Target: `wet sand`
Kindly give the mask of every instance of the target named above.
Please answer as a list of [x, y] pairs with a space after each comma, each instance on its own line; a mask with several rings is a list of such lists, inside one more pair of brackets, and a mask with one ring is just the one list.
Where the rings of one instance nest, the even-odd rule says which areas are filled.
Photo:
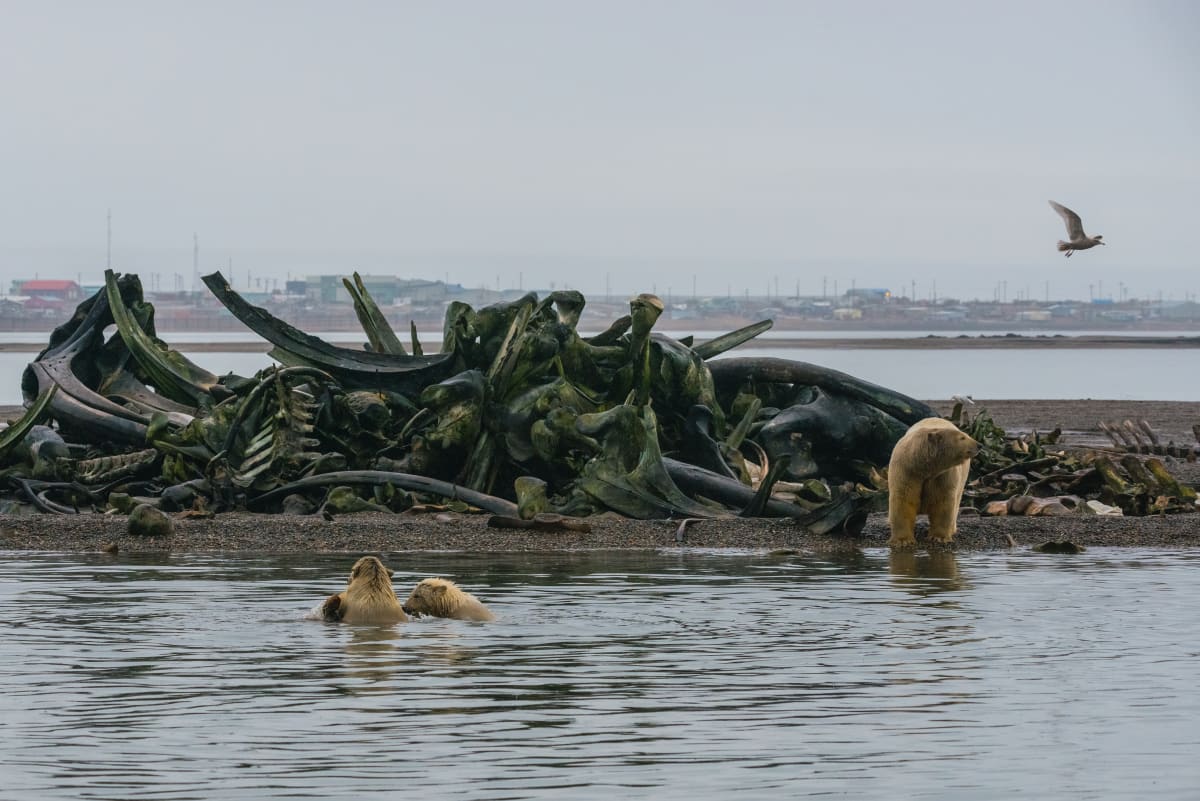
[[[635, 521], [605, 516], [591, 519], [592, 532], [536, 532], [488, 528], [485, 515], [347, 515], [328, 521], [320, 517], [230, 513], [205, 520], [176, 519], [176, 531], [170, 538], [137, 538], [127, 535], [125, 517], [100, 515], [15, 517], [0, 515], [0, 550], [97, 551], [114, 542], [120, 552], [158, 551], [359, 552], [426, 550], [508, 551], [579, 549], [736, 548], [824, 551], [883, 546], [889, 534], [885, 515], [873, 514], [861, 536], [815, 536], [787, 521], [729, 519], [694, 522], [687, 526], [683, 542], [677, 541], [677, 521]], [[956, 547], [961, 550], [1005, 548], [1065, 539], [1085, 546], [1200, 547], [1200, 513], [1150, 517], [1101, 518], [1079, 515], [1056, 517], [961, 517]], [[984, 408], [1010, 433], [1043, 432], [1062, 427], [1064, 448], [1110, 447], [1097, 422], [1130, 419], [1149, 421], [1164, 442], [1197, 445], [1192, 426], [1200, 423], [1200, 402], [1064, 400], [978, 400], [975, 409]], [[1200, 464], [1163, 456], [1169, 470], [1184, 483], [1200, 488]], [[952, 404], [948, 401], [930, 402], [939, 412], [948, 413]], [[918, 530], [919, 544], [925, 528], [922, 522]]]
[[[1060, 426], [1063, 431], [1063, 444], [1072, 447], [1109, 447], [1112, 443], [1099, 427], [1100, 422], [1145, 420], [1153, 427], [1162, 442], [1196, 446], [1197, 438], [1192, 426], [1200, 425], [1200, 402], [1083, 399], [1071, 400], [1018, 399], [1014, 400], [976, 399], [976, 405], [966, 407], [971, 415], [984, 408], [1009, 434], [1040, 432], [1045, 434]], [[950, 400], [927, 401], [939, 414], [948, 415], [954, 406]]]

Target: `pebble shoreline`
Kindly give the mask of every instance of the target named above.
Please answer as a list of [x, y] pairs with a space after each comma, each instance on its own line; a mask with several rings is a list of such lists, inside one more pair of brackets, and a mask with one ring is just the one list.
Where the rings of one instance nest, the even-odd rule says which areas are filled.
[[[785, 520], [753, 519], [704, 520], [688, 524], [683, 542], [677, 540], [678, 521], [639, 521], [604, 517], [591, 519], [592, 532], [537, 532], [488, 528], [485, 515], [453, 515], [440, 521], [432, 515], [403, 516], [369, 513], [342, 516], [329, 521], [320, 517], [229, 513], [205, 520], [177, 520], [174, 534], [167, 537], [131, 537], [127, 532], [127, 518], [115, 515], [0, 517], [0, 551], [101, 552], [115, 543], [118, 552], [359, 552], [458, 551], [478, 552], [689, 548], [769, 550], [785, 549], [826, 552], [885, 546], [889, 533], [885, 514], [872, 514], [861, 535], [814, 535]], [[1051, 517], [961, 517], [955, 550], [985, 550], [1038, 545], [1043, 542], [1068, 540], [1083, 546], [1112, 546], [1186, 548], [1200, 546], [1200, 514], [1115, 518], [1078, 515]], [[925, 524], [918, 525], [918, 547], [925, 548]]]
[[[127, 534], [127, 517], [99, 514], [15, 516], [0, 516], [0, 551], [98, 552], [115, 543], [118, 552], [338, 552], [457, 551], [484, 552], [602, 549], [723, 548], [774, 550], [832, 551], [885, 546], [889, 533], [885, 514], [872, 514], [861, 536], [813, 535], [788, 520], [739, 518], [701, 521], [688, 525], [683, 543], [677, 540], [678, 521], [638, 521], [605, 515], [590, 519], [591, 532], [550, 532], [488, 528], [486, 515], [390, 515], [370, 513], [341, 516], [328, 521], [321, 517], [227, 513], [207, 519], [175, 519], [175, 533], [169, 537], [133, 537]], [[1022, 546], [1065, 540], [1086, 546], [1188, 548], [1200, 546], [1200, 513], [1144, 517], [1099, 517], [1084, 515], [1049, 517], [960, 517], [956, 550], [986, 550]], [[1104, 443], [1096, 421], [1130, 417], [1147, 419], [1164, 437], [1180, 443], [1194, 440], [1189, 427], [1200, 422], [1200, 403], [1115, 401], [977, 401], [1010, 433], [1063, 427], [1066, 447], [1098, 447]], [[1174, 476], [1194, 487], [1200, 486], [1200, 464], [1169, 458], [1164, 460]], [[939, 414], [949, 413], [949, 401], [930, 401]], [[918, 548], [928, 526], [918, 523]]]

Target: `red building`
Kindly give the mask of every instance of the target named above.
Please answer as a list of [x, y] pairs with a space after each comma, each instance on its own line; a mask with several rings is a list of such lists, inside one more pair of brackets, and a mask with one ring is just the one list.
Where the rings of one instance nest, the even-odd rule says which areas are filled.
[[36, 280], [14, 281], [13, 294], [21, 295], [46, 301], [78, 304], [83, 298], [83, 291], [77, 282], [72, 280]]

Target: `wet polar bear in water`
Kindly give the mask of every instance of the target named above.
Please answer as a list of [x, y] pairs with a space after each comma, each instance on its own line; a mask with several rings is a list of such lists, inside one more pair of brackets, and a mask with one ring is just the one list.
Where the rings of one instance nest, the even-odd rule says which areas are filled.
[[330, 621], [339, 621], [354, 624], [389, 624], [408, 621], [408, 617], [402, 609], [391, 582], [392, 572], [375, 556], [364, 556], [353, 565], [347, 587], [344, 591], [330, 596], [321, 606], [321, 618]]
[[402, 606], [403, 610], [413, 616], [425, 615], [474, 621], [488, 621], [496, 619], [489, 609], [473, 595], [464, 591], [451, 581], [439, 578], [427, 578], [418, 583]]

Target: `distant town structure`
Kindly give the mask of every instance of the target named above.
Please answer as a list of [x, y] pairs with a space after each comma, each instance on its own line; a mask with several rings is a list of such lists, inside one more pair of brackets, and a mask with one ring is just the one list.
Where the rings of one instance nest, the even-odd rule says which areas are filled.
[[[731, 328], [757, 319], [772, 318], [779, 329], [803, 330], [868, 328], [917, 331], [1031, 329], [1061, 330], [1095, 328], [1193, 328], [1200, 324], [1200, 304], [1191, 296], [1183, 300], [1130, 298], [1123, 290], [1120, 298], [1094, 296], [1087, 300], [1035, 300], [1027, 296], [1012, 301], [999, 294], [987, 301], [965, 301], [944, 297], [914, 298], [883, 287], [852, 288], [840, 293], [835, 292], [812, 296], [774, 294], [667, 297], [661, 326]], [[523, 289], [470, 288], [445, 281], [387, 275], [362, 275], [362, 283], [397, 331], [407, 330], [410, 321], [428, 325], [442, 323], [447, 305], [457, 301], [480, 307], [521, 297]], [[309, 332], [361, 330], [343, 279], [349, 274], [322, 274], [286, 280], [282, 289], [259, 286], [237, 288], [246, 300]], [[104, 287], [92, 284], [82, 286], [72, 279], [14, 279], [8, 296], [0, 296], [0, 330], [45, 330], [67, 320], [79, 303]], [[161, 331], [235, 331], [243, 326], [204, 288], [186, 292], [178, 279], [172, 292], [156, 291], [162, 283], [154, 275], [142, 277], [145, 297], [155, 305], [155, 325]], [[628, 298], [614, 294], [588, 296], [583, 325], [591, 317], [607, 320], [627, 304]]]
[[84, 297], [82, 289], [78, 283], [72, 280], [43, 279], [17, 280], [12, 283], [11, 295], [27, 296], [32, 299], [36, 298], [45, 301], [59, 301], [79, 303]]
[[[463, 292], [461, 285], [452, 285], [439, 281], [400, 278], [395, 276], [362, 275], [361, 278], [366, 289], [380, 306], [404, 305], [410, 303], [424, 304], [446, 300], [451, 294], [457, 295]], [[351, 298], [345, 288], [342, 275], [308, 276], [304, 282], [288, 282], [290, 293], [294, 287], [312, 303], [352, 303]]]
[[884, 303], [891, 299], [891, 293], [889, 289], [883, 288], [853, 288], [846, 293], [846, 298], [851, 300], [858, 301], [865, 303]]
[[67, 317], [85, 297], [84, 291], [76, 281], [52, 279], [13, 280], [9, 296], [0, 299], [0, 320], [9, 315], [32, 318], [36, 320], [55, 320]]

